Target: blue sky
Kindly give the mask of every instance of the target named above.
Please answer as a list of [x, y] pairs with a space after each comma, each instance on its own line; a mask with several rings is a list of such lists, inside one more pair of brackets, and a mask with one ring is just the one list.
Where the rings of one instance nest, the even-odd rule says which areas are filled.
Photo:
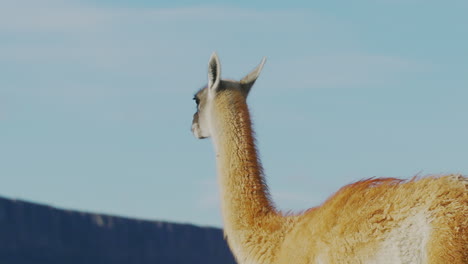
[[258, 64], [264, 55], [269, 59], [249, 98], [261, 155], [274, 201], [283, 210], [299, 210], [318, 205], [341, 186], [356, 180], [375, 176], [408, 178], [418, 174], [459, 173], [468, 174], [467, 150], [468, 56], [468, 1], [385, 0], [314, 3], [310, 1], [233, 1], [223, 4], [213, 1], [106, 1], [20, 0], [0, 2], [0, 196], [29, 200], [59, 207], [148, 219], [221, 226], [214, 158], [211, 142], [196, 140], [190, 133], [191, 118], [194, 111], [193, 93], [207, 82], [207, 62], [213, 50], [219, 53], [224, 78], [240, 78]]

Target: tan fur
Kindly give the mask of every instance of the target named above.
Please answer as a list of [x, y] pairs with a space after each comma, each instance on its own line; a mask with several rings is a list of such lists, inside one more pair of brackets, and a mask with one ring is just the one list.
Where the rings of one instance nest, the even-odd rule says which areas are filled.
[[[257, 153], [246, 98], [248, 93], [237, 82], [221, 80], [213, 97], [206, 95], [208, 87], [196, 94], [207, 104], [211, 100], [209, 109], [211, 137], [215, 146], [222, 199], [222, 207], [225, 232], [228, 242], [239, 263], [285, 263], [289, 264], [330, 263], [448, 263], [455, 264], [468, 263], [468, 179], [459, 175], [433, 176], [406, 181], [390, 178], [365, 180], [345, 186], [320, 206], [308, 210], [299, 215], [285, 215], [277, 211], [271, 201]], [[193, 125], [198, 128], [198, 111]]]
[[[404, 247], [400, 250], [401, 258], [405, 258], [404, 254], [428, 254], [418, 259], [427, 261], [421, 263], [467, 263], [468, 259], [468, 206], [467, 179], [453, 174], [448, 176], [430, 177], [408, 181], [393, 179], [375, 179], [358, 182], [344, 187], [321, 206], [306, 212], [297, 223], [285, 241], [277, 263], [315, 263], [311, 261], [320, 257], [324, 263], [368, 263], [377, 258], [376, 253], [382, 250], [381, 246], [392, 231], [399, 228], [405, 221], [409, 221], [410, 225], [418, 225], [419, 221], [411, 222], [415, 216], [422, 214], [430, 227], [429, 239], [427, 243], [427, 249], [420, 252], [404, 252]], [[405, 234], [408, 238], [425, 234]], [[405, 241], [395, 241], [404, 245]], [[410, 255], [405, 259], [413, 259]]]

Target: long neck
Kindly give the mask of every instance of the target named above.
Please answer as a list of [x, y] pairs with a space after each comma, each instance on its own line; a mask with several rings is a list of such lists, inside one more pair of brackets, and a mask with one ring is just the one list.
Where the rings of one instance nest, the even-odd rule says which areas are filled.
[[[274, 251], [275, 237], [282, 229], [282, 220], [270, 200], [256, 148], [248, 108], [244, 98], [240, 96], [227, 96], [217, 99], [214, 111], [213, 123], [214, 127], [213, 136], [217, 158], [217, 163], [222, 199], [222, 209], [225, 233], [228, 239], [229, 244], [241, 263], [249, 259], [255, 258], [256, 252], [264, 251], [266, 247]], [[262, 245], [261, 241], [264, 241], [270, 245]]]

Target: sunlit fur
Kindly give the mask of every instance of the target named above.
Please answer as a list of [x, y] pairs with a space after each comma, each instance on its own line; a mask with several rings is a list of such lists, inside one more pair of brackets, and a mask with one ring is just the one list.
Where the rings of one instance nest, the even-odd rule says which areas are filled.
[[[262, 67], [253, 74], [248, 74], [248, 90], [244, 82], [220, 80], [215, 87], [208, 86], [197, 93], [200, 105], [193, 121], [192, 129], [197, 137], [211, 136], [215, 147], [221, 195], [225, 236], [239, 264], [262, 264], [280, 263], [295, 264], [328, 263], [446, 263], [456, 264], [468, 263], [468, 179], [459, 175], [432, 176], [404, 181], [391, 178], [363, 180], [343, 187], [321, 205], [295, 215], [278, 212], [271, 201], [256, 149], [246, 98]], [[210, 60], [210, 65], [217, 64], [219, 74], [220, 69], [218, 57], [214, 54]], [[311, 185], [312, 190], [320, 187]], [[198, 115], [203, 116], [203, 121], [199, 119]], [[215, 83], [214, 79], [208, 83]]]

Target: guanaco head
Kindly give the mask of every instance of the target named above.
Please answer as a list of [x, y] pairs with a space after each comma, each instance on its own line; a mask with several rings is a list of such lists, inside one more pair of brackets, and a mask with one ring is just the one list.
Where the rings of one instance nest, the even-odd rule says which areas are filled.
[[242, 94], [245, 101], [249, 92], [259, 75], [266, 60], [264, 57], [260, 64], [252, 71], [239, 81], [225, 80], [221, 80], [221, 69], [219, 59], [216, 53], [213, 53], [210, 58], [208, 65], [208, 84], [194, 95], [194, 99], [197, 105], [197, 111], [194, 115], [192, 125], [192, 132], [198, 139], [210, 137], [212, 134], [212, 128], [211, 123], [213, 115], [214, 107], [221, 94]]

